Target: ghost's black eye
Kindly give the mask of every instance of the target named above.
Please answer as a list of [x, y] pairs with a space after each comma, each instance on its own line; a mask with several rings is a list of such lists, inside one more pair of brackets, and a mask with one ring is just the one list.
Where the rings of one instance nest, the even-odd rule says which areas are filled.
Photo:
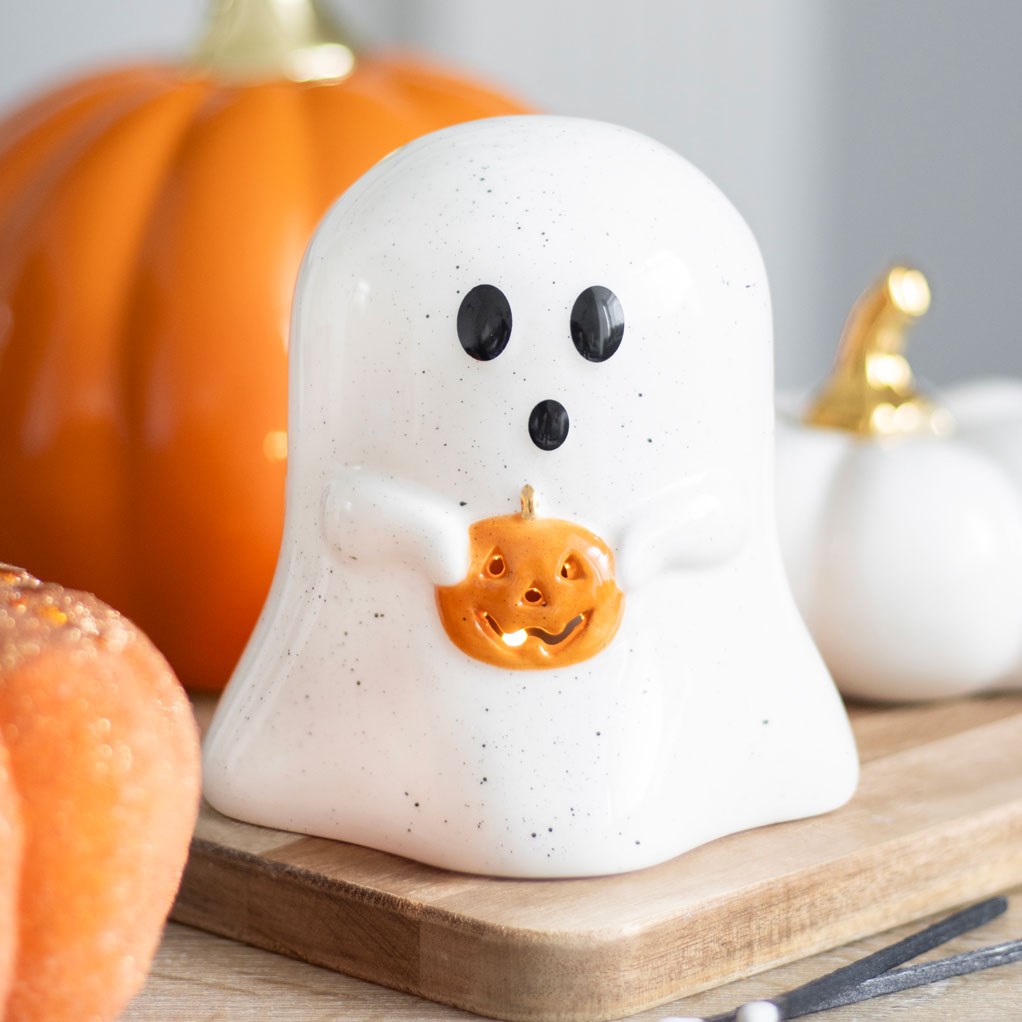
[[624, 322], [622, 307], [616, 295], [606, 287], [596, 285], [585, 289], [577, 298], [572, 309], [570, 320], [571, 335], [576, 349], [585, 359], [595, 362], [607, 361], [618, 349], [623, 336]]
[[510, 306], [506, 297], [497, 287], [485, 283], [473, 288], [464, 298], [459, 309], [457, 320], [457, 329], [460, 342], [465, 351], [473, 358], [482, 361], [492, 360], [503, 352], [508, 342], [512, 326], [512, 318]]

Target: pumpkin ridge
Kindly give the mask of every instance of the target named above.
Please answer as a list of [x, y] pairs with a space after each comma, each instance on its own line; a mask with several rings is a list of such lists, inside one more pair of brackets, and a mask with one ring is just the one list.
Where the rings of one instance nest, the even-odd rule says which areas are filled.
[[[43, 180], [52, 180], [53, 171], [42, 180], [40, 171], [54, 164], [66, 167], [70, 160], [58, 158], [63, 147], [72, 146], [74, 160], [90, 143], [85, 139], [94, 137], [88, 129], [96, 120], [118, 118], [111, 110], [123, 105], [126, 109], [135, 105], [139, 91], [153, 78], [150, 96], [166, 90], [170, 82], [156, 82], [155, 76], [143, 75], [143, 68], [101, 75], [50, 92], [37, 101], [15, 110], [0, 122], [0, 226], [11, 213], [11, 203], [17, 203], [14, 212], [24, 215], [27, 202], [22, 190], [31, 183], [35, 192], [45, 191]], [[84, 137], [78, 145], [74, 144], [76, 134]]]
[[[121, 592], [121, 537], [126, 509], [116, 496], [121, 487], [124, 431], [114, 372], [117, 337], [109, 328], [119, 312], [118, 267], [127, 274], [134, 256], [132, 201], [145, 191], [147, 163], [151, 168], [158, 148], [151, 143], [162, 127], [156, 111], [181, 102], [182, 93], [166, 82], [158, 93], [124, 98], [83, 124], [76, 146], [64, 148], [22, 214], [23, 223], [6, 225], [22, 235], [6, 249], [19, 256], [10, 260], [8, 292], [12, 309], [36, 308], [35, 316], [15, 318], [0, 372], [11, 398], [0, 412], [0, 459], [25, 482], [25, 499], [9, 502], [4, 520], [6, 552], [31, 564], [46, 575], [56, 563], [70, 580], [85, 583], [116, 602]], [[79, 566], [90, 557], [72, 537], [82, 527], [109, 551], [99, 572], [87, 574]], [[45, 299], [55, 273], [65, 275], [62, 301], [55, 305]], [[38, 541], [42, 521], [55, 533], [45, 545]], [[141, 131], [149, 135], [148, 147], [134, 145]], [[124, 167], [125, 146], [139, 156]]]
[[[214, 101], [217, 89], [214, 83], [203, 75], [178, 76], [174, 84], [175, 97], [191, 97], [175, 126], [172, 138], [152, 174], [153, 187], [138, 220], [139, 228], [119, 291], [121, 298], [114, 308], [120, 312], [120, 321], [111, 329], [115, 366], [113, 378], [121, 414], [122, 439], [120, 475], [123, 492], [117, 504], [124, 519], [124, 537], [132, 534], [131, 518], [138, 505], [142, 459], [137, 448], [147, 439], [138, 426], [143, 417], [138, 408], [148, 396], [139, 385], [137, 359], [146, 339], [136, 335], [138, 292], [144, 269], [143, 254], [150, 243], [152, 221], [173, 176], [173, 169], [187, 145], [193, 127], [205, 107]], [[131, 544], [121, 540], [121, 546], [126, 558], [123, 595], [116, 603], [133, 620], [144, 616], [144, 596], [139, 593], [139, 578]]]
[[[124, 117], [167, 90], [163, 88], [139, 96], [133, 88], [125, 87], [114, 92], [100, 94], [93, 102], [77, 103], [56, 115], [58, 123], [54, 132], [52, 121], [39, 125], [10, 146], [0, 148], [0, 289], [4, 283], [4, 266], [18, 266], [24, 244], [17, 234], [36, 221], [62, 180], [75, 172], [77, 161], [109, 130]], [[0, 134], [4, 131], [9, 122], [0, 123]]]
[[[337, 136], [327, 133], [319, 138], [317, 147], [318, 204], [320, 208], [315, 220], [319, 220], [336, 199], [383, 156], [438, 125], [424, 124], [421, 114], [409, 100], [380, 69], [374, 58], [361, 57], [354, 71], [343, 84], [332, 89], [310, 86], [305, 89], [305, 105], [316, 121], [363, 125], [361, 131]], [[338, 188], [337, 181], [346, 181], [344, 188]]]
[[[133, 341], [133, 523], [124, 541], [144, 570], [137, 576], [138, 605], [131, 612], [190, 685], [221, 688], [237, 659], [268, 589], [279, 547], [285, 463], [266, 454], [267, 438], [286, 427], [286, 341], [292, 291], [311, 225], [303, 192], [310, 160], [293, 83], [275, 82], [215, 88], [194, 118], [150, 219], [131, 304], [128, 334]], [[206, 610], [210, 602], [218, 609], [215, 623]], [[203, 600], [194, 599], [194, 585], [203, 586]]]
[[151, 243], [152, 223], [158, 209], [165, 200], [165, 194], [173, 179], [173, 169], [187, 146], [196, 121], [202, 116], [203, 110], [216, 101], [217, 87], [206, 76], [192, 75], [178, 82], [178, 87], [194, 89], [194, 100], [186, 114], [182, 116], [172, 143], [164, 151], [158, 173], [153, 173], [154, 185], [144, 212], [139, 217], [140, 229], [138, 233], [134, 256], [122, 290], [124, 313], [117, 331], [115, 349], [123, 354], [117, 375], [125, 417], [126, 439], [130, 444], [135, 437], [140, 416], [136, 408], [146, 396], [136, 392], [137, 381], [134, 376], [135, 356], [142, 344], [134, 328], [137, 315], [137, 292], [143, 272], [143, 265], [140, 260]]
[[17, 151], [31, 144], [34, 135], [48, 132], [68, 120], [80, 119], [89, 109], [111, 101], [119, 94], [130, 95], [149, 79], [158, 79], [151, 68], [139, 67], [122, 69], [99, 74], [86, 79], [69, 82], [51, 89], [40, 96], [5, 113], [0, 122], [0, 177], [6, 169], [4, 164], [20, 155]]

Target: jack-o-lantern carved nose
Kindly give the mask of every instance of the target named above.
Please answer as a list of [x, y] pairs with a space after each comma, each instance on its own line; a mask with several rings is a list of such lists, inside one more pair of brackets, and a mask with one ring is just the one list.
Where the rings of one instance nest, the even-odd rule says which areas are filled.
[[567, 411], [561, 403], [551, 398], [538, 403], [531, 412], [528, 424], [530, 436], [535, 445], [545, 451], [555, 450], [563, 444], [569, 432], [569, 419]]
[[523, 595], [523, 602], [530, 606], [543, 606], [546, 602], [543, 594], [540, 588], [534, 584], [527, 589]]

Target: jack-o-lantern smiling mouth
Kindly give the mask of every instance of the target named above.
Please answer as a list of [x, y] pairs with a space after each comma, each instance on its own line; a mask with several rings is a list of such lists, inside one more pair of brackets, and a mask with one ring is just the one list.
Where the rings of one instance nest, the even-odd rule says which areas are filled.
[[529, 485], [522, 489], [522, 513], [480, 520], [470, 526], [470, 569], [463, 581], [435, 589], [440, 619], [449, 638], [467, 655], [494, 666], [522, 670], [539, 670], [576, 664], [600, 653], [613, 638], [622, 618], [624, 596], [614, 580], [613, 553], [602, 539], [575, 522], [536, 516], [534, 491]]
[[505, 632], [493, 616], [485, 610], [477, 610], [478, 618], [494, 632], [495, 638], [506, 646], [513, 648], [520, 647], [530, 636], [538, 639], [547, 645], [558, 645], [566, 642], [574, 635], [581, 634], [590, 612], [580, 613], [570, 620], [559, 633], [552, 633], [540, 626], [528, 626], [512, 632]]

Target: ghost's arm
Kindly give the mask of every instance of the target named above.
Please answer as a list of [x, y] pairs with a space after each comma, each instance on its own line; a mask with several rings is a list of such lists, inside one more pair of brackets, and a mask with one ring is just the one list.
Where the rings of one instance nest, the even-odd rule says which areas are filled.
[[449, 585], [463, 579], [468, 567], [467, 515], [457, 505], [426, 489], [369, 472], [356, 469], [340, 471], [327, 485], [324, 496], [324, 532], [328, 543], [340, 558], [365, 565], [388, 563], [401, 565], [423, 573], [436, 585]]
[[618, 537], [617, 574], [625, 591], [638, 588], [665, 571], [689, 568], [706, 568], [727, 560], [741, 547], [747, 532], [746, 504], [738, 487], [724, 479], [711, 479], [704, 476], [693, 476], [670, 487], [629, 511]]

